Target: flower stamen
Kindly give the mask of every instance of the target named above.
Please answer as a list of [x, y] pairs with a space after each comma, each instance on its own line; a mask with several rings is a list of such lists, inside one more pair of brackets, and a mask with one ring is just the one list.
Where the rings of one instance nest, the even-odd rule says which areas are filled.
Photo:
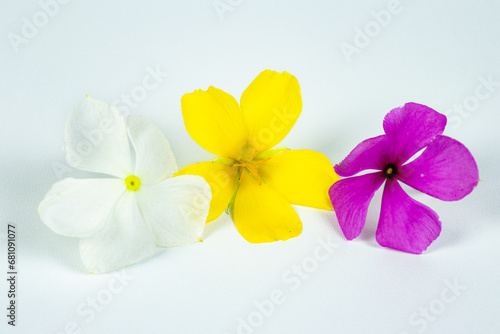
[[239, 179], [239, 184], [241, 184], [242, 179], [245, 174], [246, 170], [243, 170], [243, 171]]
[[246, 172], [247, 171], [259, 180], [259, 185], [263, 184], [262, 183], [262, 179], [258, 171], [259, 168], [262, 163], [268, 161], [270, 158], [265, 159], [257, 161], [253, 161], [254, 158], [256, 154], [256, 151], [254, 151], [249, 160], [247, 160], [237, 161], [239, 162], [232, 165], [235, 167], [242, 167], [243, 169], [239, 179], [239, 184], [241, 184], [242, 179]]
[[134, 175], [130, 175], [125, 179], [125, 183], [128, 191], [138, 191], [141, 186], [141, 182], [139, 178], [138, 177]]

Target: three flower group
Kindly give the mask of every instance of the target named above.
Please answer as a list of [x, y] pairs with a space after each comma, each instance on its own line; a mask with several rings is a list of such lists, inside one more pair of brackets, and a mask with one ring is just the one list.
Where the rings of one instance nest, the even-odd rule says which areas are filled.
[[[158, 247], [177, 246], [200, 241], [205, 223], [214, 220], [225, 211], [230, 212], [240, 234], [249, 242], [258, 243], [289, 239], [298, 236], [302, 230], [302, 222], [290, 204], [306, 206], [328, 210], [334, 208], [346, 239], [353, 239], [359, 235], [366, 219], [368, 205], [376, 190], [386, 181], [382, 203], [382, 210], [376, 237], [380, 245], [420, 254], [439, 234], [441, 227], [437, 214], [424, 205], [413, 200], [401, 189], [398, 180], [432, 196], [445, 200], [458, 200], [471, 192], [478, 182], [477, 166], [469, 151], [461, 143], [442, 135], [447, 118], [426, 106], [410, 103], [391, 111], [384, 120], [385, 135], [369, 139], [361, 143], [334, 169], [326, 156], [318, 152], [275, 147], [290, 131], [302, 111], [300, 87], [296, 78], [290, 74], [266, 70], [259, 75], [243, 93], [239, 104], [232, 96], [214, 87], [184, 95], [181, 101], [184, 121], [188, 133], [199, 145], [217, 157], [210, 161], [190, 165], [179, 170], [167, 140], [156, 126], [142, 116], [130, 116], [125, 120], [113, 106], [88, 97], [71, 112], [66, 125], [65, 146], [68, 164], [76, 168], [110, 175], [114, 177], [83, 180], [65, 179], [55, 184], [40, 204], [39, 211], [42, 221], [58, 234], [80, 238], [80, 252], [84, 263], [90, 272], [107, 272], [140, 261], [153, 255]], [[380, 171], [340, 180], [337, 175], [352, 176], [366, 169], [375, 169]], [[423, 153], [413, 161], [405, 163], [425, 146]], [[130, 153], [129, 141], [136, 155]]]

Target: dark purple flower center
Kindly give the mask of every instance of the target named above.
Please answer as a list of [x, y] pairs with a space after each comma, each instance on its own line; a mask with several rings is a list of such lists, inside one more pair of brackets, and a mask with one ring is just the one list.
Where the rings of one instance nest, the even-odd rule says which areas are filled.
[[384, 177], [388, 179], [395, 177], [397, 173], [397, 166], [396, 166], [393, 164], [388, 164], [383, 170]]

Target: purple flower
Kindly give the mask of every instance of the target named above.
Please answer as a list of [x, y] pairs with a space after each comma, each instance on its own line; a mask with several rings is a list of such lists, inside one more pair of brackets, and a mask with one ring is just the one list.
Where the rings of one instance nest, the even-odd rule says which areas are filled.
[[[383, 125], [386, 134], [363, 141], [339, 164], [334, 167], [337, 174], [344, 177], [354, 175], [364, 170], [372, 169], [379, 171], [337, 181], [328, 191], [341, 228], [346, 238], [351, 241], [360, 234], [365, 222], [369, 204], [375, 192], [386, 181], [383, 193], [380, 217], [376, 234], [376, 240], [380, 245], [407, 252], [420, 254], [440, 235], [441, 223], [437, 214], [428, 207], [410, 198], [402, 188], [398, 180], [426, 194], [445, 201], [455, 201], [461, 199], [470, 193], [478, 183], [479, 179], [478, 169], [475, 161], [468, 149], [458, 141], [442, 135], [447, 121], [445, 116], [426, 106], [414, 103], [407, 103], [402, 107], [396, 108], [386, 115]], [[406, 164], [408, 160], [423, 148], [426, 148], [416, 159]]]

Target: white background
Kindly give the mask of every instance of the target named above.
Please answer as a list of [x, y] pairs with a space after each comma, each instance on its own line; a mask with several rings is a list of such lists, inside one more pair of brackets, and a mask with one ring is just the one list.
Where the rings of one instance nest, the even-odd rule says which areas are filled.
[[[211, 0], [183, 1], [69, 1], [47, 17], [37, 0], [2, 1], [0, 13], [0, 178], [1, 264], [0, 305], [1, 333], [395, 333], [500, 333], [500, 270], [497, 262], [500, 249], [498, 153], [500, 112], [500, 1], [462, 1], [402, 0], [383, 27], [372, 16], [392, 6], [389, 1], [312, 1], [220, 0], [232, 9], [219, 16]], [[148, 116], [162, 129], [170, 141], [180, 167], [212, 158], [189, 137], [183, 125], [179, 98], [184, 94], [213, 85], [239, 98], [249, 83], [264, 69], [285, 70], [296, 76], [302, 86], [303, 114], [282, 145], [321, 151], [335, 164], [341, 161], [359, 141], [381, 134], [383, 116], [393, 108], [410, 101], [426, 104], [450, 117], [445, 134], [465, 143], [477, 160], [482, 182], [468, 197], [458, 202], [443, 202], [411, 190], [410, 195], [436, 210], [444, 224], [441, 235], [423, 255], [412, 255], [378, 246], [374, 237], [380, 206], [380, 191], [374, 197], [363, 234], [355, 241], [345, 241], [333, 212], [296, 207], [305, 227], [301, 236], [285, 242], [255, 245], [247, 243], [238, 233], [227, 214], [207, 226], [204, 243], [160, 251], [154, 258], [126, 269], [126, 287], [119, 284], [114, 275], [87, 275], [78, 254], [78, 240], [56, 235], [41, 222], [35, 209], [52, 184], [65, 177], [90, 177], [89, 173], [62, 169], [65, 164], [62, 148], [64, 125], [68, 113], [86, 94], [124, 107], [122, 95], [138, 91], [150, 68], [170, 73], [128, 112]], [[7, 326], [6, 236], [7, 222], [16, 225], [18, 245], [18, 327]], [[282, 291], [280, 303], [263, 312], [255, 305]], [[23, 37], [24, 18], [41, 26]], [[329, 240], [338, 247], [330, 254], [317, 247]], [[359, 51], [346, 58], [340, 46], [349, 44]], [[105, 304], [93, 312], [89, 303], [95, 298]], [[309, 270], [308, 276], [294, 273], [294, 265]], [[14, 35], [26, 39], [15, 48], [11, 40]], [[364, 40], [357, 31], [366, 28], [371, 36]], [[446, 285], [460, 285], [455, 294]], [[461, 114], [453, 107], [466, 104]], [[490, 87], [481, 82], [490, 80], [497, 83]], [[315, 260], [314, 253], [321, 252], [322, 261]]]

